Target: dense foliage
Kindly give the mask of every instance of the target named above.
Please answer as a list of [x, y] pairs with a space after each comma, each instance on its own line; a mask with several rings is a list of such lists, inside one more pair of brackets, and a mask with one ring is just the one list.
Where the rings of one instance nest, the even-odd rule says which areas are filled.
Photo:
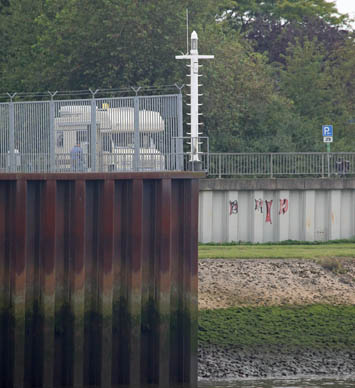
[[332, 150], [354, 151], [355, 141], [352, 132], [355, 128], [355, 48], [354, 33], [347, 15], [340, 15], [332, 2], [320, 0], [103, 0], [99, 2], [94, 0], [0, 0], [0, 93], [8, 92], [87, 89], [92, 88], [118, 88], [136, 85], [162, 85], [187, 82], [185, 63], [175, 60], [175, 55], [186, 50], [185, 9], [189, 8], [190, 24], [199, 33], [201, 53], [215, 54], [215, 60], [204, 62], [203, 94], [204, 131], [210, 138], [211, 150], [216, 151], [243, 152], [259, 151], [321, 151], [325, 149], [320, 132], [322, 124], [334, 124], [335, 140]]

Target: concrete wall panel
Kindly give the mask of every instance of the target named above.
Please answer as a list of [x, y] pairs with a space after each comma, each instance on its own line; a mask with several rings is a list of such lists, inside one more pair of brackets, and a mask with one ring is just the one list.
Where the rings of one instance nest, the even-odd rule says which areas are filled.
[[313, 239], [319, 241], [325, 241], [329, 239], [329, 215], [326, 209], [329, 208], [330, 202], [330, 191], [319, 190], [321, 191], [315, 191], [314, 198], [313, 209], [314, 207], [314, 235]]
[[348, 190], [344, 190], [342, 193], [341, 203], [340, 216], [341, 221], [340, 226], [340, 235], [344, 238], [348, 238], [352, 237], [355, 233], [354, 227], [355, 211], [355, 191]]
[[237, 217], [238, 219], [238, 237], [239, 237], [237, 241], [252, 241], [252, 218], [250, 215], [250, 209], [253, 208], [253, 199], [248, 191], [239, 191], [238, 194], [238, 199], [239, 209]]
[[341, 190], [331, 190], [328, 195], [329, 195], [329, 209], [328, 213], [329, 221], [328, 219], [329, 229], [329, 235], [328, 239], [332, 240], [341, 238], [341, 206], [342, 194]]
[[200, 190], [200, 213], [199, 238], [200, 242], [224, 242], [241, 241], [262, 242], [291, 240], [322, 241], [353, 237], [355, 233], [355, 180], [349, 178], [341, 180], [289, 179], [237, 180], [211, 180], [201, 181]]
[[226, 237], [227, 233], [227, 226], [226, 224], [228, 208], [227, 207], [226, 200], [227, 192], [214, 192], [213, 195], [212, 219], [212, 241], [217, 242]]
[[250, 193], [250, 202], [254, 201], [254, 211], [252, 215], [252, 236], [251, 241], [255, 243], [264, 241], [264, 229], [265, 205], [263, 191], [254, 191]]
[[[289, 191], [289, 196], [288, 209], [287, 213], [285, 213], [289, 215], [288, 234], [287, 232], [288, 238], [286, 239], [304, 240], [304, 219], [303, 208], [304, 192], [300, 190]], [[283, 234], [286, 234], [285, 230]]]
[[227, 199], [226, 203], [228, 208], [227, 213], [227, 242], [239, 241], [239, 233], [238, 222], [240, 217], [238, 217], [239, 210], [238, 191], [227, 191]]
[[269, 191], [264, 191], [264, 210], [265, 208], [263, 223], [263, 241], [274, 241], [275, 237], [277, 234], [279, 229], [278, 224], [278, 216], [277, 218], [278, 210], [278, 191], [273, 191], [267, 190]]
[[213, 219], [212, 215], [213, 209], [213, 191], [201, 191], [199, 198], [199, 238], [201, 242], [209, 242], [213, 241], [213, 233], [212, 229], [213, 223]]
[[278, 222], [277, 225], [278, 227], [277, 236], [275, 236], [274, 241], [277, 240], [281, 241], [289, 239], [290, 223], [290, 213], [289, 209], [290, 199], [290, 194], [288, 190], [280, 190], [279, 195], [279, 208], [278, 213], [275, 218]]

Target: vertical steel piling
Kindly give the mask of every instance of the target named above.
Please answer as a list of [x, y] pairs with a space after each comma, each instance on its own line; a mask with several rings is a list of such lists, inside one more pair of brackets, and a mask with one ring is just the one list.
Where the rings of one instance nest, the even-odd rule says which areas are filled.
[[197, 382], [197, 239], [198, 181], [200, 173], [157, 173], [15, 174], [0, 174], [0, 388], [112, 386], [144, 386], [156, 385], [166, 388], [180, 383], [193, 388]]

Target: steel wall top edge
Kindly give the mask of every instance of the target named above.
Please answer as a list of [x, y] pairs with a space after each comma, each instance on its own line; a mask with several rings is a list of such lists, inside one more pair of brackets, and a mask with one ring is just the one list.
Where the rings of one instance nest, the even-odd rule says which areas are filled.
[[144, 179], [149, 180], [153, 179], [157, 180], [162, 179], [201, 179], [206, 177], [205, 172], [186, 172], [168, 171], [166, 172], [126, 172], [94, 173], [0, 173], [0, 181], [32, 180], [36, 181], [43, 180], [74, 180], [72, 181], [81, 180], [123, 180]]

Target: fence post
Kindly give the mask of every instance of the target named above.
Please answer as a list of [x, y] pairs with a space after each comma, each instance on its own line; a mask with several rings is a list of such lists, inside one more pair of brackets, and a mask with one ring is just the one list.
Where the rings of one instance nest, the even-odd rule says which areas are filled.
[[54, 123], [55, 115], [54, 102], [53, 98], [57, 93], [57, 91], [53, 93], [49, 92], [51, 98], [50, 103], [50, 110], [49, 114], [50, 118], [49, 132], [50, 130], [49, 137], [49, 162], [50, 172], [54, 172], [56, 168], [55, 163], [56, 159], [55, 158], [55, 134]]
[[[89, 89], [92, 95], [91, 106], [91, 117], [90, 144], [90, 152], [91, 170], [92, 172], [97, 171], [97, 165], [96, 161], [97, 151], [97, 137], [96, 116], [96, 103], [95, 96], [99, 89], [97, 89], [93, 91]], [[89, 162], [88, 164], [87, 168], [89, 166]]]
[[13, 172], [16, 171], [15, 150], [15, 124], [14, 109], [14, 105], [13, 98], [14, 98], [16, 94], [15, 92], [12, 96], [11, 94], [7, 93], [10, 98], [9, 107], [9, 150], [8, 167], [12, 173]]
[[273, 178], [273, 155], [271, 152], [270, 157], [270, 177]]
[[133, 168], [134, 172], [139, 170], [140, 150], [139, 126], [139, 100], [138, 93], [141, 88], [142, 87], [134, 88], [132, 87], [136, 94], [134, 98], [134, 153], [133, 164]]
[[177, 148], [178, 157], [177, 160], [177, 170], [183, 170], [183, 109], [182, 96], [181, 89], [185, 86], [180, 87], [176, 86], [179, 90], [178, 99], [177, 101], [178, 103], [177, 107], [178, 111], [178, 137], [177, 141], [178, 143], [176, 148]]

